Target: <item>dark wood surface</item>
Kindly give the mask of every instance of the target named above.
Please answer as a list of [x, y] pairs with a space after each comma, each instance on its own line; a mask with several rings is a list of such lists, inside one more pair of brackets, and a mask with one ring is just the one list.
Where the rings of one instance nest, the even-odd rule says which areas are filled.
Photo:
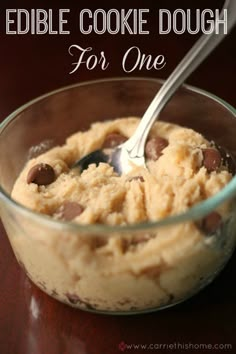
[[[0, 227], [0, 354], [111, 354], [121, 352], [118, 347], [119, 343], [152, 345], [173, 343], [178, 349], [174, 351], [163, 347], [158, 352], [162, 353], [173, 352], [182, 352], [191, 353], [191, 349], [181, 351], [181, 345], [191, 343], [197, 346], [201, 344], [230, 344], [231, 348], [217, 351], [223, 353], [236, 352], [236, 322], [234, 316], [236, 316], [236, 259], [234, 255], [224, 270], [211, 285], [186, 303], [164, 311], [145, 315], [120, 317], [91, 314], [70, 308], [50, 298], [30, 282], [17, 263], [12, 252], [3, 227]], [[65, 36], [16, 36], [4, 35], [4, 6], [0, 6], [0, 121], [20, 105], [37, 96], [53, 89], [75, 82], [100, 78], [124, 75], [120, 63], [124, 52], [132, 45], [137, 45], [147, 54], [166, 54], [167, 66], [162, 71], [134, 71], [131, 76], [167, 77], [171, 71], [198, 36], [183, 35], [179, 36], [172, 34], [162, 37], [155, 34], [155, 15], [158, 8], [174, 8], [173, 1], [145, 1], [145, 5], [140, 1], [119, 2], [119, 7], [112, 2], [101, 1], [96, 7], [88, 0], [85, 5], [70, 1], [66, 2], [59, 1], [56, 8], [71, 8], [71, 36]], [[149, 37], [145, 36], [95, 35], [84, 36], [80, 35], [75, 25], [79, 11], [85, 6], [92, 9], [97, 7], [106, 8], [150, 8], [151, 33]], [[225, 41], [189, 79], [188, 83], [210, 91], [235, 105], [235, 42], [236, 38], [235, 31]], [[104, 50], [110, 59], [110, 67], [105, 71], [98, 70], [90, 71], [82, 69], [70, 76], [72, 58], [66, 53], [70, 44], [78, 44], [85, 47], [92, 46], [97, 51]], [[222, 1], [196, 1], [196, 7], [205, 8], [222, 5]], [[29, 8], [29, 2], [22, 1], [17, 6], [17, 1], [10, 1], [7, 7], [12, 8]], [[34, 8], [54, 8], [45, 1], [34, 1]], [[136, 353], [153, 352], [158, 350], [130, 349], [126, 347], [124, 352]], [[189, 1], [178, 1], [178, 7], [188, 8]], [[204, 353], [209, 351], [199, 349], [192, 352]]]

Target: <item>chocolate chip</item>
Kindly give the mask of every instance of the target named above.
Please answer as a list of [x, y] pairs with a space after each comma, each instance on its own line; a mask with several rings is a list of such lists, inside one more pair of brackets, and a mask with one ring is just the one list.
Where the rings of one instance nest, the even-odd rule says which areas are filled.
[[145, 154], [148, 159], [153, 160], [158, 160], [158, 159], [162, 154], [162, 150], [166, 147], [168, 146], [168, 141], [164, 138], [160, 137], [156, 137], [154, 138], [150, 138], [147, 142], [145, 148]]
[[221, 165], [222, 158], [220, 152], [217, 150], [213, 148], [207, 148], [202, 150], [203, 156], [203, 166], [208, 170], [206, 171], [211, 172], [217, 170]]
[[55, 179], [55, 174], [54, 169], [49, 165], [44, 163], [40, 163], [32, 167], [28, 173], [27, 178], [27, 184], [34, 183], [38, 185], [47, 185], [52, 183]]
[[84, 209], [79, 203], [75, 202], [66, 201], [55, 211], [53, 216], [58, 219], [60, 219], [68, 221], [72, 220], [76, 217], [80, 215], [83, 211]]
[[214, 233], [219, 227], [222, 221], [221, 215], [217, 212], [213, 212], [208, 215], [202, 220], [202, 230], [208, 234]]
[[113, 148], [123, 143], [127, 140], [127, 138], [120, 134], [116, 133], [112, 133], [108, 135], [107, 135], [102, 147], [105, 148]]
[[144, 182], [144, 180], [143, 176], [135, 176], [128, 179], [129, 183], [130, 182], [134, 180], [137, 180], [141, 182]]
[[40, 144], [33, 146], [29, 149], [28, 156], [28, 160], [39, 156], [40, 155], [46, 152], [54, 146], [56, 145], [52, 139], [48, 139], [43, 141]]

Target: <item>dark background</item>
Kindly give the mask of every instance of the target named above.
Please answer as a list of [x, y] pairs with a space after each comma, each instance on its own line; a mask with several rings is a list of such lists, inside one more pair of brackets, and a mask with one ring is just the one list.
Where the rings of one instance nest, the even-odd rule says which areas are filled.
[[[70, 1], [53, 2], [49, 1], [1, 1], [0, 8], [0, 120], [4, 119], [12, 111], [32, 98], [59, 87], [82, 81], [115, 76], [142, 76], [166, 78], [199, 36], [186, 34], [181, 35], [171, 34], [162, 36], [158, 35], [157, 14], [159, 7], [173, 10], [177, 7], [187, 9], [221, 8], [223, 1], [210, 0], [192, 1], [184, 0], [176, 2], [169, 0], [149, 1], [136, 0], [118, 1]], [[236, 325], [234, 318], [236, 314], [236, 295], [235, 274], [236, 261], [235, 255], [220, 276], [206, 289], [189, 301], [174, 308], [149, 315], [121, 317], [95, 315], [73, 310], [51, 299], [35, 287], [26, 277], [15, 261], [3, 228], [0, 228], [0, 354], [72, 354], [76, 353], [89, 354], [111, 354], [120, 352], [117, 345], [122, 341], [137, 344], [172, 343], [176, 342], [201, 344], [230, 343], [233, 350], [217, 350], [222, 353], [236, 352], [236, 341], [235, 337]], [[78, 28], [78, 14], [82, 8], [96, 9], [149, 8], [150, 12], [148, 16], [150, 35], [80, 35]], [[235, 68], [236, 56], [235, 52], [236, 36], [234, 31], [189, 78], [188, 83], [209, 91], [235, 105]], [[56, 16], [59, 8], [70, 8], [69, 23], [70, 35], [5, 35], [5, 8], [53, 8], [56, 25]], [[105, 72], [100, 69], [90, 71], [82, 68], [70, 75], [72, 58], [68, 53], [68, 48], [72, 43], [85, 47], [92, 46], [97, 54], [103, 49], [111, 64]], [[155, 55], [164, 54], [167, 61], [165, 68], [159, 71], [136, 70], [131, 74], [124, 74], [121, 65], [123, 55], [128, 48], [137, 45], [143, 53]], [[127, 349], [126, 352], [142, 353], [151, 351], [138, 349], [133, 351]], [[176, 352], [192, 352], [188, 350], [169, 351], [164, 349], [159, 353]], [[193, 352], [203, 353], [206, 351], [198, 349]]]

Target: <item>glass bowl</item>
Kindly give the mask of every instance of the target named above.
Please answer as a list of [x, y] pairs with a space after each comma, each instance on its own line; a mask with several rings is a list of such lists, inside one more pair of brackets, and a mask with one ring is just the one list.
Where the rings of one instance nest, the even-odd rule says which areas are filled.
[[[236, 177], [228, 185], [214, 196], [196, 205], [183, 214], [169, 217], [159, 221], [125, 226], [83, 225], [55, 220], [49, 217], [32, 211], [12, 200], [10, 195], [14, 182], [27, 161], [30, 148], [52, 138], [56, 144], [62, 144], [68, 136], [75, 132], [88, 129], [92, 122], [131, 116], [142, 116], [148, 105], [162, 84], [160, 80], [140, 78], [117, 78], [82, 83], [60, 89], [42, 96], [24, 105], [9, 116], [0, 126], [0, 204], [2, 220], [16, 258], [30, 279], [45, 292], [56, 299], [74, 307], [100, 313], [123, 314], [138, 313], [162, 309], [176, 304], [188, 298], [212, 281], [231, 256], [236, 242], [236, 214], [235, 209]], [[183, 86], [175, 95], [160, 115], [160, 119], [195, 129], [206, 137], [229, 150], [233, 155], [236, 151], [236, 122], [234, 109], [222, 100], [208, 93], [189, 86]], [[225, 205], [227, 210], [224, 220], [214, 233], [201, 235], [197, 226], [206, 215]], [[155, 240], [162, 244], [160, 252]], [[198, 242], [193, 241], [197, 236]]]

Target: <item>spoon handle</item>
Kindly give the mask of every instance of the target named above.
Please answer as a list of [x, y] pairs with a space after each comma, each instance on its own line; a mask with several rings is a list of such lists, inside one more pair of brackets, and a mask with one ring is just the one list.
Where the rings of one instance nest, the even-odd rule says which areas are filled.
[[[140, 157], [144, 155], [144, 146], [149, 132], [158, 115], [178, 88], [181, 86], [186, 79], [201, 63], [223, 39], [227, 35], [224, 34], [222, 29], [223, 25], [220, 25], [219, 30], [219, 34], [215, 33], [216, 26], [215, 23], [211, 34], [203, 34], [197, 41], [175, 69], [158, 92], [149, 106], [133, 136], [124, 144], [129, 154], [130, 158]], [[228, 34], [236, 22], [236, 0], [226, 0], [220, 15], [219, 19], [227, 18], [227, 32]], [[226, 18], [225, 16], [226, 11]]]

